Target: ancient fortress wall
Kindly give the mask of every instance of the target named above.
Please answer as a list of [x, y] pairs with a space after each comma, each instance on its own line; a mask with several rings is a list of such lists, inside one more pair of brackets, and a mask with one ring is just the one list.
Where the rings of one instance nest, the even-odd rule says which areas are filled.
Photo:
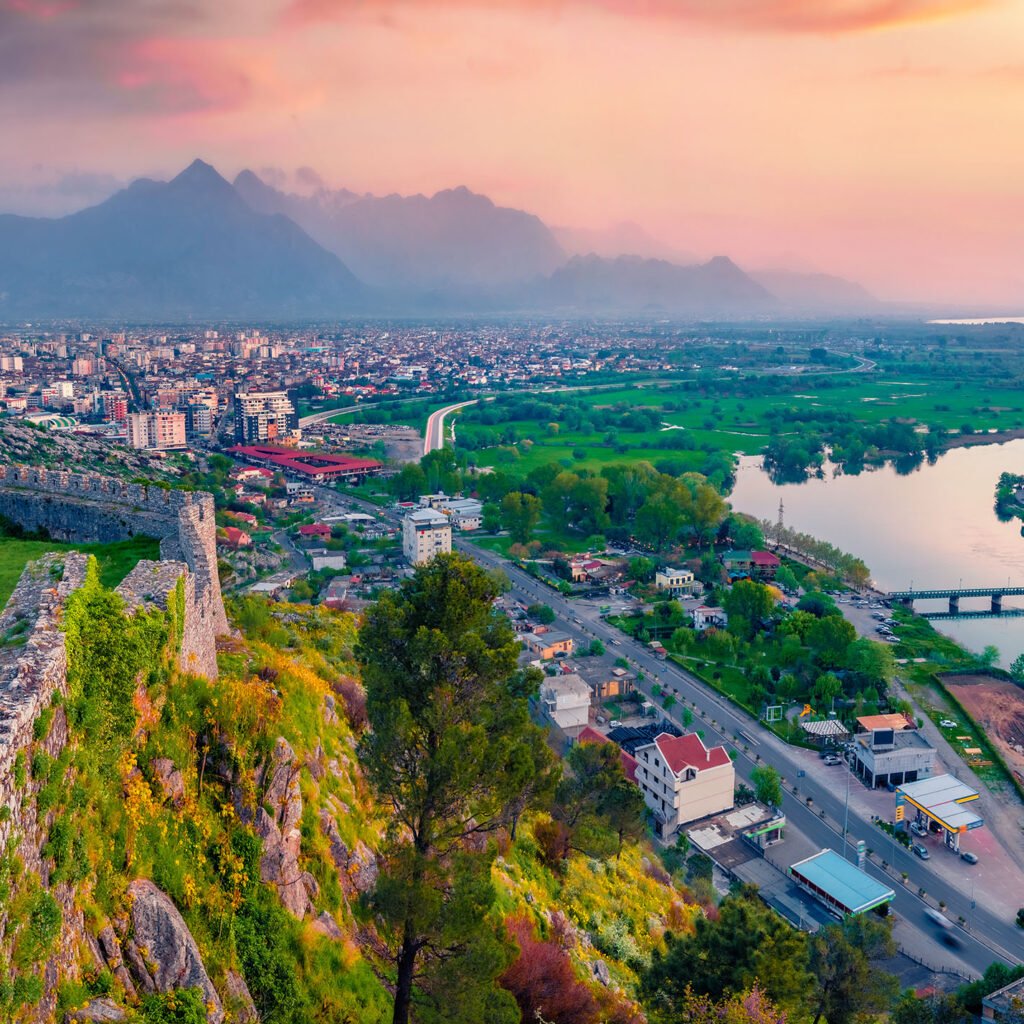
[[[0, 514], [30, 531], [44, 529], [56, 540], [107, 543], [145, 534], [159, 539], [162, 563], [146, 563], [147, 569], [131, 573], [118, 589], [130, 604], [156, 603], [166, 608], [166, 597], [182, 573], [185, 577], [186, 602], [185, 631], [180, 655], [183, 669], [212, 677], [216, 677], [216, 637], [228, 631], [217, 572], [215, 515], [212, 495], [204, 492], [188, 492], [130, 483], [90, 473], [77, 473], [22, 466], [7, 466], [0, 469]], [[152, 567], [168, 566], [162, 573]], [[167, 563], [180, 563], [176, 569]]]

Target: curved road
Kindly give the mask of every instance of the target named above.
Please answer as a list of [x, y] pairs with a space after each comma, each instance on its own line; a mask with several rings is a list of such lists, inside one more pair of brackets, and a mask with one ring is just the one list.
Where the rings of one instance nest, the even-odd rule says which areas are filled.
[[473, 399], [451, 405], [436, 411], [429, 416], [426, 425], [424, 435], [424, 455], [444, 447], [444, 419], [450, 413], [460, 409], [477, 403], [480, 399]]

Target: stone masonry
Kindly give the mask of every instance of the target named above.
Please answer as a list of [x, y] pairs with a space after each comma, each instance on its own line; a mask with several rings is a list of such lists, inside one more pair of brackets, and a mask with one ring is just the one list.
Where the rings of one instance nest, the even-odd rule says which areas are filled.
[[183, 669], [216, 678], [216, 636], [229, 632], [217, 574], [216, 533], [213, 497], [206, 492], [188, 492], [130, 483], [90, 473], [82, 474], [22, 466], [0, 467], [0, 514], [30, 531], [45, 529], [54, 540], [107, 543], [146, 534], [160, 540], [161, 563], [141, 562], [117, 589], [131, 606], [155, 604], [166, 608], [166, 597], [184, 575], [186, 596], [185, 629], [181, 653]]

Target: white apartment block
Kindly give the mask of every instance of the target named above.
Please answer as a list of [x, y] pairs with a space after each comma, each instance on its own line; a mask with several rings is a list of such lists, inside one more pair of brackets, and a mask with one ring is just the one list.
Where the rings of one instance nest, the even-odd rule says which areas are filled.
[[636, 748], [635, 755], [637, 762], [636, 780], [656, 820], [658, 833], [668, 838], [682, 825], [731, 808], [734, 802], [735, 768], [724, 746], [707, 748], [699, 736], [693, 733], [677, 737], [662, 732], [649, 744]]
[[452, 552], [452, 526], [444, 514], [427, 508], [414, 511], [405, 516], [403, 522], [403, 552], [407, 560], [414, 565], [424, 564], [439, 554]]
[[138, 449], [173, 449], [186, 447], [186, 428], [184, 412], [162, 411], [147, 411], [128, 414], [126, 422], [127, 440], [129, 446]]

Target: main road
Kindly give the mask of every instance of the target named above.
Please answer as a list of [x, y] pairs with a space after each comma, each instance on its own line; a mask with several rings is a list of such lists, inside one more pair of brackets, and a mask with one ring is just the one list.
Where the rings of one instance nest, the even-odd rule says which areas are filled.
[[480, 399], [472, 399], [447, 406], [432, 413], [428, 418], [424, 434], [424, 455], [444, 447], [444, 420], [448, 414], [476, 403]]
[[[760, 762], [776, 767], [785, 780], [783, 810], [794, 827], [820, 847], [843, 848], [842, 826], [830, 824], [845, 821], [845, 790], [829, 784], [836, 776], [822, 780], [802, 771], [793, 749], [773, 733], [671, 661], [660, 661], [642, 645], [605, 622], [595, 611], [571, 604], [559, 593], [498, 556], [459, 537], [455, 546], [485, 567], [504, 570], [515, 590], [529, 601], [549, 604], [560, 620], [560, 627], [579, 642], [598, 637], [606, 646], [615, 641], [647, 678], [638, 687], [652, 701], [652, 683], [679, 690], [680, 704], [693, 708], [707, 739], [736, 748], [737, 775], [749, 781], [751, 770]], [[1021, 963], [1021, 931], [1008, 919], [999, 918], [939, 875], [901, 846], [890, 842], [876, 825], [857, 816], [852, 806], [849, 810], [849, 849], [852, 853], [858, 837], [863, 839], [893, 866], [895, 878], [872, 860], [868, 860], [867, 871], [896, 890], [893, 911], [925, 936], [934, 936], [937, 928], [924, 912], [929, 905], [916, 894], [922, 887], [934, 903], [944, 902], [946, 916], [955, 921], [961, 915], [971, 928], [956, 930], [962, 946], [949, 952], [945, 964], [958, 961], [979, 975], [994, 960]], [[1011, 915], [1020, 901], [1011, 897], [1006, 909]], [[682, 725], [677, 716], [662, 710], [662, 714]], [[799, 778], [799, 800], [793, 793], [794, 782]], [[906, 886], [899, 881], [903, 871], [909, 876]], [[805, 802], [810, 796], [814, 810]]]

